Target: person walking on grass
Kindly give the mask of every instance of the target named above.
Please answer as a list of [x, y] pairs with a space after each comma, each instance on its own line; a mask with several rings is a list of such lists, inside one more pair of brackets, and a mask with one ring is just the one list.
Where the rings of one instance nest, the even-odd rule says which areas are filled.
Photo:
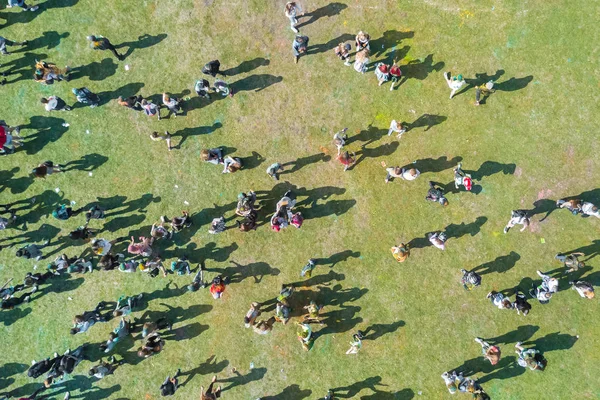
[[221, 93], [223, 97], [230, 96], [228, 97], [233, 97], [234, 93], [232, 87], [224, 81], [220, 79], [215, 80], [213, 91], [214, 89], [215, 93]]
[[1, 36], [0, 37], [0, 53], [4, 55], [6, 55], [10, 54], [7, 50], [7, 46], [13, 46], [17, 45], [22, 46], [26, 46], [28, 43], [28, 41], [18, 42], [13, 41]]
[[292, 48], [295, 59], [295, 63], [297, 64], [299, 59], [301, 55], [306, 53], [309, 40], [310, 39], [306, 36], [298, 35], [297, 34], [292, 44]]
[[487, 98], [490, 94], [495, 92], [494, 86], [494, 82], [490, 80], [486, 83], [477, 87], [476, 90], [475, 94], [476, 100], [474, 105], [479, 106], [482, 99], [482, 95], [483, 95], [483, 99]]
[[204, 65], [201, 71], [205, 74], [212, 76], [213, 78], [217, 77], [215, 76], [220, 73], [220, 64], [219, 60], [213, 60]]
[[159, 107], [150, 100], [142, 99], [140, 104], [142, 108], [146, 115], [150, 117], [157, 116], [158, 121], [159, 120], [161, 119], [159, 111]]
[[162, 98], [163, 105], [169, 110], [169, 112], [167, 116], [168, 119], [172, 113], [176, 119], [178, 112], [182, 111], [181, 110], [181, 105], [180, 107], [181, 100], [170, 96], [166, 93], [163, 93]]
[[169, 151], [171, 151], [172, 150], [171, 135], [168, 131], [163, 132], [165, 133], [160, 133], [156, 131], [155, 131], [151, 133], [150, 138], [154, 141], [165, 141], [167, 145]]
[[346, 171], [353, 166], [356, 162], [356, 156], [353, 152], [351, 156], [348, 151], [346, 151], [339, 155], [338, 155], [337, 159], [344, 165], [344, 171]]
[[33, 6], [29, 6], [25, 4], [24, 0], [8, 0], [7, 8], [17, 7], [21, 7], [24, 11], [31, 11], [33, 12], [39, 9], [38, 5]]
[[204, 97], [202, 98], [210, 99], [209, 90], [210, 92], [210, 85], [207, 79], [201, 79], [196, 81], [194, 88], [195, 91], [199, 97]]
[[397, 122], [396, 120], [392, 120], [388, 131], [388, 136], [392, 136], [390, 135], [394, 132], [398, 133], [397, 134], [397, 138], [400, 139], [403, 133], [405, 133], [407, 130], [406, 126], [401, 123]]
[[517, 291], [515, 294], [515, 300], [513, 303], [513, 308], [516, 310], [518, 315], [523, 314], [523, 316], [527, 316], [531, 309], [531, 305], [527, 302], [527, 299], [524, 293]]
[[55, 173], [66, 172], [61, 169], [64, 168], [60, 165], [56, 165], [51, 161], [45, 161], [44, 163], [40, 164], [32, 170], [32, 173], [35, 178], [44, 178]]
[[90, 108], [94, 108], [98, 106], [100, 102], [100, 97], [85, 87], [80, 88], [72, 88], [72, 92], [76, 97], [76, 98], [80, 103], [89, 105]]
[[513, 227], [518, 224], [523, 225], [523, 228], [519, 230], [522, 232], [530, 225], [530, 219], [527, 215], [527, 212], [524, 210], [512, 210], [511, 213], [511, 218], [504, 229], [505, 235]]
[[389, 71], [389, 72], [392, 82], [390, 89], [390, 91], [393, 91], [395, 84], [400, 81], [402, 77], [402, 73], [400, 68], [395, 62], [391, 67]]
[[260, 304], [256, 302], [252, 302], [251, 305], [244, 318], [244, 324], [246, 328], [249, 328], [254, 325], [256, 318], [261, 315], [260, 306]]
[[160, 388], [161, 396], [165, 397], [166, 396], [170, 396], [175, 394], [175, 393], [178, 388], [179, 383], [177, 378], [181, 374], [181, 370], [179, 368], [176, 373], [173, 377], [168, 376], [162, 384]]
[[346, 133], [348, 128], [344, 128], [344, 129], [334, 134], [333, 139], [334, 144], [336, 147], [338, 156], [340, 155], [341, 151], [345, 144], [348, 137]]
[[41, 98], [40, 102], [45, 105], [43, 106], [47, 112], [54, 111], [71, 111], [71, 107], [67, 106], [64, 100], [63, 100], [57, 96], [51, 96], [47, 98]]
[[481, 338], [477, 337], [474, 341], [481, 345], [484, 358], [488, 360], [492, 365], [496, 365], [499, 361], [501, 356], [501, 351], [499, 346], [493, 346], [488, 343]]
[[213, 388], [214, 385], [217, 380], [217, 376], [216, 375], [212, 378], [211, 382], [206, 391], [204, 391], [204, 387], [202, 385], [201, 388], [201, 400], [216, 400], [220, 398], [221, 392], [221, 386], [218, 386], [215, 391]]
[[581, 252], [577, 252], [566, 255], [559, 253], [555, 257], [555, 259], [564, 264], [565, 268], [567, 268], [566, 273], [574, 272], [585, 267], [585, 263], [578, 260], [578, 257], [582, 257], [586, 255]]
[[410, 255], [410, 249], [408, 245], [403, 243], [400, 243], [400, 245], [392, 247], [391, 250], [393, 257], [399, 262], [404, 262]]
[[453, 97], [466, 83], [461, 74], [460, 74], [456, 76], [450, 76], [450, 72], [445, 72], [444, 77], [448, 85], [451, 90], [450, 99], [454, 98]]
[[424, 198], [428, 201], [436, 202], [442, 205], [442, 206], [446, 206], [449, 204], [447, 199], [445, 197], [443, 191], [443, 189], [439, 187], [436, 187], [434, 183], [431, 180], [429, 183], [430, 188], [426, 197]]
[[463, 185], [467, 191], [471, 191], [472, 187], [472, 179], [470, 174], [466, 174], [462, 169], [462, 163], [459, 162], [456, 168], [453, 169], [454, 177], [455, 189], [459, 189]]
[[380, 86], [389, 80], [390, 77], [389, 66], [381, 62], [376, 65], [375, 72], [378, 82], [378, 86]]
[[110, 50], [120, 62], [124, 59], [124, 56], [119, 54], [116, 49], [107, 38], [99, 35], [91, 35], [86, 37], [90, 43], [90, 47], [95, 50]]
[[289, 19], [290, 23], [290, 27], [293, 32], [298, 33], [299, 31], [296, 26], [298, 22], [297, 17], [300, 16], [305, 16], [300, 6], [297, 2], [287, 2], [284, 9], [285, 16]]
[[352, 335], [353, 340], [350, 342], [350, 346], [351, 346], [349, 350], [347, 350], [346, 354], [357, 354], [362, 347], [362, 335], [358, 333]]
[[355, 59], [353, 67], [357, 73], [358, 72], [364, 74], [367, 70], [368, 69], [367, 64], [370, 62], [369, 57], [369, 51], [368, 49], [365, 49], [358, 51], [355, 56]]
[[273, 163], [268, 167], [266, 171], [267, 175], [276, 180], [279, 180], [279, 172], [284, 170], [283, 166], [279, 163]]
[[337, 47], [335, 47], [334, 51], [335, 55], [339, 57], [344, 63], [345, 66], [349, 66], [351, 65], [350, 58], [351, 45], [349, 44], [339, 43]]

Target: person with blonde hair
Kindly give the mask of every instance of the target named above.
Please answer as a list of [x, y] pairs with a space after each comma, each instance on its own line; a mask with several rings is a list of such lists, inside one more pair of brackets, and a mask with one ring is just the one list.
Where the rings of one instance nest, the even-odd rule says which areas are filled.
[[370, 36], [369, 34], [362, 31], [359, 31], [355, 38], [355, 43], [357, 52], [359, 52], [365, 49], [370, 50], [370, 46], [369, 42], [370, 40]]
[[211, 149], [203, 149], [200, 154], [200, 157], [202, 161], [214, 164], [216, 165], [225, 163], [224, 162], [223, 157], [223, 153], [221, 148], [215, 148]]
[[355, 56], [354, 67], [355, 71], [359, 72], [363, 74], [367, 71], [367, 65], [370, 61], [368, 57], [369, 57], [369, 51], [368, 49], [365, 49], [358, 51]]
[[403, 243], [400, 243], [400, 245], [392, 247], [391, 250], [393, 257], [399, 262], [404, 262], [410, 255], [410, 249], [408, 245]]
[[298, 33], [300, 31], [296, 27], [297, 22], [298, 24], [297, 16], [305, 16], [300, 6], [297, 2], [287, 2], [284, 9], [284, 13], [286, 17], [290, 20], [290, 28], [294, 33]]
[[337, 57], [338, 56], [343, 62], [344, 60], [344, 65], [349, 66], [351, 65], [350, 59], [350, 55], [349, 53], [351, 49], [351, 45], [349, 44], [339, 43], [337, 47], [335, 47], [334, 51]]

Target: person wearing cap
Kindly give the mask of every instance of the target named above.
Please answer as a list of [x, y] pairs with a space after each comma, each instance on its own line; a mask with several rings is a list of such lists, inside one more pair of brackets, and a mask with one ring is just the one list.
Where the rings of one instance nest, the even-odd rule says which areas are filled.
[[462, 75], [460, 74], [456, 76], [450, 76], [450, 72], [445, 72], [444, 77], [448, 85], [451, 90], [450, 99], [466, 84], [465, 80], [464, 80]]
[[370, 50], [370, 45], [369, 43], [370, 39], [370, 35], [362, 31], [359, 31], [355, 38], [356, 51], [358, 52], [364, 49]]
[[389, 71], [392, 82], [392, 84], [389, 91], [393, 91], [395, 83], [400, 81], [402, 76], [402, 73], [399, 66], [395, 63], [391, 66], [391, 67]]
[[304, 14], [300, 6], [297, 2], [287, 2], [284, 9], [285, 16], [290, 20], [290, 24], [291, 30], [295, 33], [299, 32], [296, 26], [297, 22], [298, 24], [297, 16], [303, 16]]
[[581, 252], [577, 252], [566, 255], [559, 253], [554, 258], [560, 262], [564, 263], [564, 265], [567, 269], [567, 273], [573, 272], [580, 269], [585, 267], [585, 263], [578, 260], [578, 257], [584, 256], [585, 254]]
[[390, 76], [389, 71], [389, 66], [383, 63], [378, 63], [376, 66], [375, 70], [375, 74], [378, 80], [378, 85], [380, 86], [384, 83], [388, 81]]
[[350, 55], [349, 53], [351, 49], [351, 45], [349, 44], [339, 43], [337, 47], [334, 50], [335, 54], [343, 61], [344, 61], [344, 65], [349, 66], [351, 65], [350, 59]]
[[24, 46], [28, 44], [28, 41], [18, 42], [13, 41], [1, 36], [0, 37], [0, 51], [3, 55], [7, 55], [10, 54], [7, 50], [7, 46], [16, 46], [14, 45]]
[[309, 40], [308, 36], [296, 35], [292, 45], [293, 53], [295, 57], [295, 64], [296, 62], [297, 64], [301, 54], [305, 54], [307, 50]]
[[86, 37], [90, 43], [90, 47], [95, 50], [110, 50], [115, 56], [118, 60], [122, 61], [124, 58], [124, 56], [119, 54], [116, 49], [107, 38], [99, 35], [91, 35]]
[[363, 74], [367, 71], [368, 67], [367, 66], [370, 61], [368, 57], [369, 57], [369, 51], [368, 49], [364, 49], [362, 50], [357, 52], [355, 56], [355, 59], [353, 67], [356, 71]]
[[578, 281], [572, 282], [572, 281], [568, 283], [572, 285], [572, 289], [576, 290], [582, 298], [593, 299], [595, 296], [593, 285], [591, 283], [584, 281]]
[[472, 189], [472, 182], [471, 175], [464, 173], [461, 168], [462, 168], [462, 164], [458, 163], [457, 167], [453, 170], [454, 174], [454, 178], [455, 188], [459, 189], [462, 184], [468, 192]]
[[446, 206], [448, 205], [448, 201], [445, 197], [443, 193], [443, 189], [439, 187], [436, 187], [434, 183], [431, 180], [429, 183], [430, 188], [426, 197], [424, 198], [428, 201], [431, 201], [436, 202], [442, 205], [442, 206]]
[[495, 91], [495, 89], [493, 89], [494, 84], [495, 83], [491, 80], [486, 83], [477, 87], [476, 90], [475, 94], [476, 98], [475, 104], [476, 106], [480, 105], [481, 97], [483, 93], [483, 100], [489, 96], [489, 95]]
[[392, 247], [391, 250], [393, 257], [399, 262], [404, 262], [410, 255], [410, 250], [408, 245], [403, 243], [400, 243], [400, 245]]

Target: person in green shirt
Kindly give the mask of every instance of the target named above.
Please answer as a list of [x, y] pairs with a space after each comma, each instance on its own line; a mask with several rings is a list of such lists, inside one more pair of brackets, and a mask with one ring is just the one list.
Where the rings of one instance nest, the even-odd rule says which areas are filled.
[[95, 50], [110, 50], [115, 56], [118, 60], [122, 61], [124, 58], [124, 56], [119, 54], [116, 49], [107, 38], [99, 35], [91, 35], [86, 37], [89, 42], [90, 40], [90, 47]]

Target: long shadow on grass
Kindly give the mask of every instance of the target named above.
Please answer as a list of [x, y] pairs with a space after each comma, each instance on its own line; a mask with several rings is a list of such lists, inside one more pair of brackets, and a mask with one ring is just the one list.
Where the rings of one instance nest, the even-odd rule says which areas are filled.
[[[120, 96], [126, 98], [135, 95], [144, 87], [144, 83], [137, 82], [135, 83], [129, 83], [123, 86], [112, 91], [108, 91], [97, 93], [100, 99], [98, 106], [106, 105], [109, 101], [116, 99]], [[86, 107], [87, 105], [80, 102], [76, 102], [72, 107], [73, 109]]]
[[180, 149], [182, 145], [187, 139], [188, 137], [192, 136], [196, 136], [210, 134], [223, 126], [220, 122], [216, 122], [210, 126], [204, 126], [188, 128], [185, 128], [174, 133], [172, 136], [180, 136], [181, 140], [175, 148]]
[[447, 120], [447, 117], [445, 116], [433, 114], [424, 114], [420, 116], [412, 123], [407, 123], [407, 130], [411, 130], [416, 128], [425, 127], [424, 131], [427, 131], [433, 127], [442, 123]]
[[418, 160], [414, 163], [404, 167], [407, 168], [415, 168], [419, 169], [421, 173], [428, 172], [441, 172], [448, 169], [455, 167], [458, 163], [458, 162], [462, 161], [462, 157], [457, 156], [449, 160], [447, 156], [441, 156], [436, 159], [429, 158]]
[[21, 126], [21, 130], [26, 130], [31, 129], [36, 131], [35, 133], [24, 137], [24, 147], [27, 154], [30, 155], [36, 154], [49, 144], [57, 141], [68, 131], [68, 127], [62, 126], [66, 121], [60, 118], [42, 116], [32, 116], [28, 124]]
[[523, 325], [514, 330], [506, 333], [496, 337], [490, 338], [486, 338], [485, 340], [492, 345], [509, 344], [515, 343], [519, 341], [524, 342], [528, 340], [539, 330], [539, 326], [529, 325]]
[[362, 396], [359, 398], [362, 400], [410, 400], [414, 398], [415, 394], [413, 390], [408, 388], [403, 389], [403, 390], [395, 392], [389, 392], [378, 390], [376, 390], [374, 394]]
[[19, 81], [28, 80], [33, 80], [33, 71], [36, 60], [43, 60], [47, 58], [47, 54], [26, 52], [21, 58], [15, 59], [0, 65], [3, 73], [8, 77], [6, 84], [11, 84]]
[[107, 210], [105, 214], [106, 218], [135, 212], [146, 213], [146, 208], [152, 203], [158, 203], [162, 200], [160, 196], [154, 196], [151, 192], [143, 195], [138, 199], [126, 201], [128, 197], [117, 195], [106, 198], [102, 198], [98, 197], [96, 202], [92, 202], [84, 207], [85, 211], [96, 204]]
[[480, 275], [484, 275], [490, 273], [504, 273], [508, 271], [515, 266], [517, 261], [521, 258], [519, 254], [513, 251], [512, 251], [507, 255], [499, 256], [494, 260], [480, 265], [474, 268], [472, 271], [476, 272]]
[[235, 93], [246, 91], [253, 91], [258, 92], [263, 90], [273, 85], [283, 81], [283, 77], [266, 74], [257, 74], [259, 75], [254, 75], [243, 78], [233, 83], [231, 86]]
[[182, 371], [180, 375], [182, 377], [186, 377], [185, 381], [182, 381], [179, 386], [183, 387], [187, 384], [197, 375], [215, 375], [223, 371], [229, 364], [229, 360], [222, 360], [216, 363], [216, 356], [212, 355], [205, 361], [198, 366], [188, 371]]
[[266, 374], [267, 369], [263, 367], [251, 369], [249, 373], [243, 375], [238, 371], [235, 372], [236, 376], [230, 378], [222, 379], [218, 379], [217, 382], [224, 383], [230, 383], [226, 386], [222, 387], [222, 392], [229, 390], [238, 386], [242, 386], [254, 381], [259, 381], [263, 379]]
[[15, 177], [16, 173], [20, 171], [20, 167], [15, 167], [10, 170], [4, 170], [0, 171], [0, 193], [9, 188], [12, 194], [18, 194], [24, 192], [33, 182], [33, 178], [29, 175], [17, 178]]
[[97, 153], [93, 153], [82, 156], [80, 159], [75, 160], [62, 164], [63, 168], [62, 169], [64, 172], [74, 170], [90, 172], [95, 170], [101, 166], [108, 161], [108, 157], [101, 155]]
[[399, 145], [398, 141], [394, 141], [394, 142], [383, 144], [375, 148], [370, 149], [366, 147], [368, 143], [360, 147], [362, 149], [355, 153], [359, 156], [358, 157], [354, 165], [348, 169], [353, 169], [359, 164], [363, 161], [368, 158], [376, 158], [384, 156], [389, 156], [395, 152]]
[[28, 24], [30, 22], [45, 11], [50, 10], [54, 8], [65, 8], [73, 6], [77, 4], [79, 0], [48, 0], [39, 4], [39, 9], [34, 12], [29, 11], [25, 11], [5, 13], [0, 13], [0, 19], [6, 20], [5, 24], [0, 27], [5, 28], [13, 24], [18, 23]]
[[337, 2], [333, 2], [325, 6], [319, 8], [313, 11], [305, 13], [303, 17], [309, 17], [311, 18], [296, 25], [297, 30], [298, 29], [304, 26], [311, 24], [324, 17], [332, 17], [340, 14], [343, 10], [347, 8], [347, 5], [342, 3]]
[[[27, 243], [38, 243], [56, 237], [60, 231], [60, 229], [51, 225], [47, 224], [43, 224], [40, 228], [36, 230], [26, 231], [24, 233], [10, 237], [7, 237], [0, 240], [3, 244], [4, 247], [11, 246], [11, 247]], [[4, 244], [4, 242], [11, 242], [8, 244]]]
[[331, 157], [322, 153], [318, 153], [313, 155], [299, 158], [294, 161], [288, 162], [280, 165], [284, 168], [294, 165], [291, 169], [286, 169], [279, 174], [282, 175], [291, 173], [296, 172], [306, 166], [320, 162], [327, 162], [331, 160]]
[[250, 277], [254, 278], [254, 283], [256, 284], [260, 283], [265, 276], [276, 276], [280, 274], [280, 270], [272, 267], [268, 264], [264, 262], [257, 262], [244, 265], [238, 264], [237, 262], [230, 260], [230, 262], [235, 266], [224, 268], [206, 268], [206, 271], [212, 271], [218, 274], [229, 278], [229, 283], [239, 283]]
[[377, 128], [371, 125], [369, 125], [366, 130], [362, 130], [359, 134], [349, 137], [346, 141], [346, 145], [350, 144], [357, 141], [364, 142], [363, 147], [381, 138], [385, 135], [387, 135], [388, 131], [384, 129]]
[[381, 383], [382, 379], [381, 376], [374, 376], [347, 386], [332, 388], [333, 393], [335, 398], [354, 398], [362, 391], [366, 389], [371, 389], [374, 393], [379, 391], [376, 386], [386, 386]]
[[69, 75], [71, 81], [81, 78], [87, 77], [92, 81], [102, 81], [116, 73], [118, 66], [112, 58], [106, 58], [99, 62], [92, 62], [88, 64], [72, 68], [72, 69]]
[[442, 70], [445, 65], [441, 60], [434, 64], [433, 61], [433, 54], [429, 54], [423, 61], [417, 60], [410, 61], [409, 63], [401, 66], [403, 77], [396, 86], [397, 89], [399, 87], [410, 79], [424, 80], [433, 72], [438, 72]]
[[230, 68], [226, 70], [221, 71], [220, 73], [225, 76], [232, 76], [240, 74], [249, 72], [262, 66], [268, 66], [271, 60], [260, 57], [250, 60], [246, 60], [241, 63], [236, 67]]
[[10, 52], [13, 53], [18, 53], [26, 51], [31, 51], [43, 48], [44, 47], [47, 49], [52, 49], [59, 46], [62, 39], [64, 39], [70, 36], [70, 32], [64, 32], [59, 34], [57, 31], [47, 31], [43, 32], [42, 36], [32, 39], [28, 40], [27, 45], [22, 47], [18, 50]]
[[360, 252], [354, 252], [351, 250], [344, 250], [344, 251], [336, 253], [326, 258], [317, 258], [313, 259], [316, 265], [321, 265], [328, 266], [332, 269], [338, 263], [347, 261], [350, 258], [359, 258], [361, 254]]
[[120, 49], [124, 47], [128, 47], [128, 49], [123, 55], [123, 60], [129, 56], [136, 50], [142, 49], [146, 48], [151, 47], [161, 42], [169, 36], [165, 33], [156, 35], [144, 34], [138, 37], [136, 41], [124, 42], [118, 45], [115, 45], [115, 48]]
[[[382, 37], [377, 38], [370, 41], [371, 57], [374, 58], [381, 56], [387, 50], [398, 46], [403, 40], [415, 37], [414, 36], [414, 32], [410, 31], [402, 32], [394, 30], [389, 30], [384, 32]], [[396, 59], [399, 60], [401, 59], [397, 54]]]
[[28, 369], [28, 365], [19, 363], [14, 363], [10, 362], [0, 366], [0, 390], [5, 388], [11, 385], [14, 381], [14, 379], [5, 379], [10, 377], [24, 372]]
[[331, 40], [325, 43], [316, 45], [308, 46], [306, 54], [309, 55], [321, 53], [329, 51], [333, 49], [340, 44], [354, 39], [354, 36], [350, 34], [343, 34], [338, 37]]
[[533, 341], [529, 341], [524, 343], [524, 347], [532, 346], [539, 350], [543, 353], [551, 351], [567, 350], [574, 346], [578, 339], [578, 337], [558, 332], [554, 332]]
[[381, 337], [389, 333], [393, 333], [401, 327], [405, 326], [405, 322], [403, 320], [399, 320], [389, 324], [373, 324], [366, 328], [363, 333], [364, 340], [376, 340]]
[[283, 391], [276, 395], [271, 396], [261, 397], [261, 400], [274, 400], [289, 399], [300, 400], [309, 397], [312, 393], [311, 389], [301, 390], [298, 384], [293, 384], [283, 389]]
[[[476, 218], [476, 220], [470, 223], [466, 224], [464, 222], [459, 225], [455, 224], [451, 224], [445, 227], [443, 231], [446, 233], [448, 238], [459, 238], [465, 235], [469, 234], [474, 237], [480, 230], [482, 225], [487, 222], [487, 217], [481, 216]], [[428, 247], [433, 245], [429, 241], [427, 233], [424, 237], [415, 238], [411, 240], [408, 244], [412, 249]]]

